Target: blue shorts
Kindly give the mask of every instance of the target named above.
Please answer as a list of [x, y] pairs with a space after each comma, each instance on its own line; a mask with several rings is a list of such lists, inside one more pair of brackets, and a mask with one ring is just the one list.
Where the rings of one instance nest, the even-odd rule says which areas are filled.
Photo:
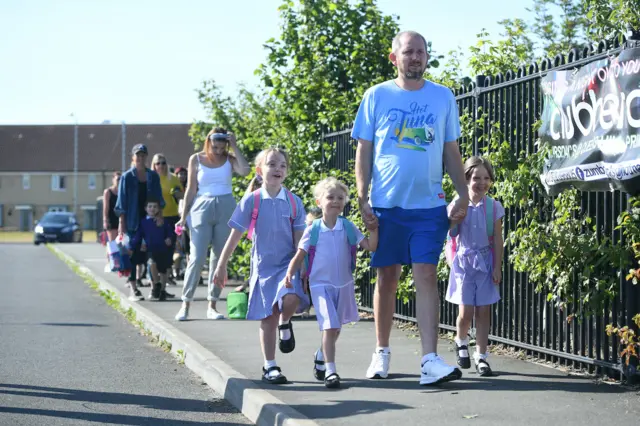
[[427, 209], [377, 208], [372, 209], [379, 220], [379, 241], [377, 250], [372, 254], [371, 267], [382, 267], [400, 264], [407, 265], [417, 263], [437, 265], [442, 251], [449, 226], [448, 214], [445, 206]]

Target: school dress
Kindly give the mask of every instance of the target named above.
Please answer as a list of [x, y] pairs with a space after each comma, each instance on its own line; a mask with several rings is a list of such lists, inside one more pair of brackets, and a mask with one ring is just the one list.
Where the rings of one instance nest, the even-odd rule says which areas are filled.
[[[452, 262], [446, 296], [446, 300], [454, 304], [462, 305], [479, 306], [491, 305], [500, 300], [499, 288], [494, 283], [492, 278], [493, 268], [493, 253], [487, 233], [487, 224], [485, 202], [486, 196], [476, 205], [469, 204], [467, 215], [464, 220], [459, 226], [459, 233], [457, 241], [457, 249]], [[494, 204], [496, 221], [504, 217], [505, 212], [503, 206], [495, 199]], [[449, 205], [449, 209], [453, 208], [454, 201]]]
[[[340, 329], [342, 325], [359, 321], [358, 309], [356, 303], [353, 273], [351, 267], [351, 253], [349, 243], [343, 220], [338, 219], [334, 228], [328, 228], [321, 220], [316, 250], [309, 279], [309, 286], [318, 324], [321, 331], [332, 329]], [[308, 226], [305, 231], [297, 247], [308, 253], [310, 248], [310, 239], [312, 226]], [[364, 236], [351, 222], [347, 222], [347, 226], [354, 226], [357, 244], [362, 242]]]
[[[282, 298], [288, 294], [296, 294], [300, 300], [298, 312], [305, 310], [309, 305], [309, 297], [304, 292], [298, 271], [292, 281], [293, 288], [285, 288], [285, 277], [290, 262], [294, 255], [296, 250], [293, 239], [293, 231], [303, 231], [305, 227], [305, 211], [300, 198], [294, 195], [294, 199], [297, 205], [295, 218], [291, 222], [291, 209], [283, 187], [275, 198], [271, 198], [264, 188], [259, 191], [261, 197], [258, 217], [255, 225], [251, 255], [251, 262], [250, 289], [247, 316], [247, 320], [261, 320], [271, 315], [275, 304], [282, 309]], [[249, 229], [254, 203], [253, 192], [245, 195], [237, 206], [228, 223], [230, 227], [243, 232]]]

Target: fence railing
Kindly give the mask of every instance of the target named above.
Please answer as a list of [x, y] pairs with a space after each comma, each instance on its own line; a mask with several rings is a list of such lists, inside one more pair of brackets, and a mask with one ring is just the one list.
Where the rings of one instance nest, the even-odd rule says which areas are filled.
[[[640, 289], [625, 280], [626, 271], [621, 271], [618, 296], [604, 307], [600, 314], [567, 321], [567, 313], [547, 301], [544, 294], [536, 293], [526, 274], [516, 272], [508, 260], [512, 248], [508, 244], [505, 248], [505, 270], [500, 288], [501, 300], [493, 308], [490, 340], [521, 349], [529, 355], [548, 361], [616, 376], [621, 371], [617, 338], [606, 336], [605, 328], [608, 323], [631, 324], [631, 318], [640, 311]], [[492, 123], [499, 123], [499, 130], [515, 152], [536, 152], [534, 123], [540, 119], [543, 98], [540, 87], [540, 79], [550, 71], [575, 68], [619, 52], [636, 41], [612, 44], [603, 42], [594, 48], [572, 49], [567, 57], [562, 55], [494, 77], [478, 76], [473, 84], [454, 91], [460, 114], [468, 113], [475, 118], [486, 114], [484, 127], [473, 136], [473, 140], [462, 139], [461, 143], [473, 143], [474, 153], [479, 153], [492, 130]], [[618, 191], [610, 192], [581, 192], [582, 210], [592, 216], [599, 231], [611, 237], [615, 243], [624, 237], [616, 227], [617, 216], [627, 208], [627, 196]], [[325, 154], [325, 167], [352, 172], [355, 155], [355, 142], [350, 137], [350, 128], [324, 134], [324, 139], [331, 147]], [[447, 283], [440, 281], [439, 285], [440, 301], [440, 327], [444, 330], [455, 330], [457, 307], [443, 300]], [[374, 287], [371, 281], [375, 274], [371, 269], [358, 285], [360, 309], [372, 312]], [[395, 318], [415, 322], [415, 300], [409, 300], [407, 304], [397, 299]], [[514, 230], [523, 213], [520, 209], [507, 209], [504, 222], [505, 235]], [[574, 294], [578, 301], [580, 294]]]

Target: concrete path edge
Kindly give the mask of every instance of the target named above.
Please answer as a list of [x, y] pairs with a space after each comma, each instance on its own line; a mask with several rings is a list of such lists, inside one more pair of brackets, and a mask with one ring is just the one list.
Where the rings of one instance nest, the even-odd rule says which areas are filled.
[[113, 292], [119, 297], [121, 307], [125, 310], [132, 309], [136, 314], [136, 319], [142, 322], [147, 329], [171, 344], [171, 353], [178, 357], [178, 351], [183, 351], [184, 359], [184, 365], [200, 377], [215, 391], [222, 396], [252, 422], [259, 426], [319, 426], [315, 422], [263, 389], [259, 387], [250, 379], [236, 371], [221, 359], [205, 348], [193, 339], [137, 302], [129, 301], [127, 295], [94, 273], [88, 268], [53, 245], [49, 245], [50, 249], [69, 264], [75, 266], [82, 272], [93, 279], [99, 285], [99, 289]]

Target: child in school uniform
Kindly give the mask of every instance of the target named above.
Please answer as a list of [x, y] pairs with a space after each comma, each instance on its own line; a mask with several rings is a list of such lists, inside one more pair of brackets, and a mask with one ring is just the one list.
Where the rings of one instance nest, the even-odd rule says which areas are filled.
[[260, 338], [264, 359], [262, 371], [262, 381], [271, 384], [287, 384], [287, 379], [282, 373], [275, 360], [276, 334], [280, 333], [279, 349], [282, 353], [291, 353], [295, 347], [295, 339], [290, 319], [294, 314], [305, 309], [309, 302], [303, 290], [299, 272], [293, 277], [291, 287], [285, 287], [285, 277], [289, 263], [295, 253], [295, 249], [305, 228], [305, 212], [301, 199], [282, 186], [289, 167], [289, 161], [286, 152], [278, 148], [270, 148], [261, 152], [256, 159], [256, 173], [263, 178], [262, 186], [257, 191], [248, 191], [237, 206], [229, 222], [231, 233], [220, 256], [214, 275], [214, 284], [224, 287], [227, 277], [227, 262], [246, 231], [252, 242], [250, 287], [247, 320], [260, 320]]
[[[492, 305], [500, 300], [498, 288], [502, 275], [503, 249], [502, 222], [505, 212], [502, 206], [498, 201], [488, 197], [487, 193], [495, 179], [494, 171], [489, 161], [483, 157], [473, 156], [465, 162], [465, 174], [468, 184], [470, 199], [467, 215], [461, 224], [453, 227], [450, 231], [450, 241], [447, 245], [448, 255], [451, 267], [446, 300], [459, 306], [455, 344], [457, 363], [462, 369], [468, 369], [471, 365], [468, 349], [469, 342], [468, 331], [475, 316], [476, 325], [476, 350], [473, 357], [477, 372], [481, 376], [489, 376], [493, 373], [487, 360], [488, 354], [487, 349]], [[453, 207], [453, 201], [448, 207]]]
[[147, 217], [141, 220], [135, 235], [130, 242], [130, 248], [141, 246], [139, 250], [148, 252], [156, 265], [160, 281], [158, 283], [154, 283], [149, 296], [150, 300], [166, 300], [167, 294], [165, 289], [168, 279], [167, 271], [171, 268], [173, 257], [172, 243], [175, 238], [174, 228], [170, 222], [165, 220], [161, 226], [156, 223], [157, 217], [160, 212], [160, 202], [151, 198], [147, 200], [146, 207]]
[[322, 217], [313, 221], [306, 229], [298, 245], [298, 252], [289, 265], [286, 279], [287, 285], [291, 285], [297, 271], [306, 259], [307, 267], [308, 281], [305, 285], [310, 291], [318, 322], [322, 335], [322, 344], [314, 356], [314, 376], [319, 380], [323, 380], [327, 388], [340, 388], [340, 378], [337, 372], [335, 360], [336, 342], [343, 324], [357, 322], [359, 318], [355, 296], [354, 279], [353, 275], [357, 246], [370, 251], [376, 251], [378, 240], [378, 229], [371, 230], [369, 238], [365, 238], [355, 225], [341, 215], [348, 200], [348, 189], [345, 184], [330, 176], [319, 182], [314, 189], [314, 196], [322, 211]]

